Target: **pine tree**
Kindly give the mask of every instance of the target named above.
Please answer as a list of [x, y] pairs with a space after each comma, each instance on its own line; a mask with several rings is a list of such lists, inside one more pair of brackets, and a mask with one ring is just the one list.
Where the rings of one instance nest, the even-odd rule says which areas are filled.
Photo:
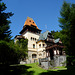
[[13, 12], [9, 12], [7, 13], [3, 11], [5, 11], [7, 7], [5, 6], [7, 5], [2, 2], [1, 1], [1, 0], [0, 1], [0, 40], [2, 40], [9, 41], [11, 37], [10, 33], [11, 34], [10, 26], [8, 25], [12, 22], [8, 20], [13, 14], [11, 13]]
[[74, 45], [75, 41], [75, 35], [74, 37], [75, 32], [74, 34], [75, 30], [75, 4], [68, 3], [64, 2], [60, 12], [61, 18], [59, 18], [60, 26], [62, 29], [62, 31], [61, 32], [64, 37], [64, 42], [66, 53], [68, 57], [67, 58], [67, 63], [68, 61], [67, 65], [70, 66], [75, 65], [75, 51], [74, 51], [75, 49]]

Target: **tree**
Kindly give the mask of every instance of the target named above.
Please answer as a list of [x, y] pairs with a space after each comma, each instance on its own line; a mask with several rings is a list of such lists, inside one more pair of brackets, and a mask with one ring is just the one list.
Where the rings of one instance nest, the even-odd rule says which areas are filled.
[[19, 39], [21, 40], [17, 40], [16, 45], [19, 47], [20, 51], [20, 59], [24, 60], [24, 58], [25, 60], [28, 54], [28, 46], [27, 48], [28, 43], [28, 39]]
[[27, 56], [28, 50], [27, 46], [28, 42], [28, 40], [26, 39], [22, 39], [19, 41], [17, 41], [16, 45], [12, 39], [10, 42], [2, 41], [4, 40], [0, 41], [0, 64], [6, 64], [10, 65], [11, 64], [15, 64], [19, 63], [19, 60], [22, 59], [24, 60]]
[[75, 4], [68, 3], [64, 2], [63, 4], [60, 12], [61, 18], [59, 18], [60, 25], [58, 25], [62, 28], [61, 33], [62, 34], [64, 38], [64, 42], [66, 53], [68, 57], [67, 58], [67, 63], [68, 61], [67, 65], [70, 66], [75, 65], [75, 50], [74, 52], [75, 48], [74, 46], [75, 40], [75, 34], [74, 36], [75, 32]]
[[8, 64], [6, 65], [14, 64], [18, 63], [18, 61], [20, 57], [20, 51], [19, 47], [15, 45], [13, 41], [9, 42], [9, 43], [5, 41], [1, 40], [3, 41], [0, 41], [0, 64]]
[[7, 7], [6, 6], [3, 2], [1, 4], [1, 0], [0, 1], [0, 64], [8, 64], [8, 65], [12, 64], [16, 64], [18, 61], [18, 60], [22, 58], [22, 59], [26, 57], [27, 55], [27, 46], [28, 40], [26, 39], [21, 39], [19, 42], [18, 40], [16, 45], [12, 39], [11, 41], [11, 34], [10, 36], [11, 32], [9, 24], [12, 23], [7, 19], [9, 18], [13, 15], [12, 12], [6, 13], [2, 11], [6, 10]]
[[9, 13], [3, 12], [5, 11], [7, 7], [5, 6], [7, 5], [2, 2], [1, 1], [1, 0], [0, 1], [0, 40], [2, 40], [9, 41], [11, 38], [11, 34], [10, 36], [11, 32], [9, 24], [12, 22], [8, 20], [13, 14], [12, 12], [7, 12]]

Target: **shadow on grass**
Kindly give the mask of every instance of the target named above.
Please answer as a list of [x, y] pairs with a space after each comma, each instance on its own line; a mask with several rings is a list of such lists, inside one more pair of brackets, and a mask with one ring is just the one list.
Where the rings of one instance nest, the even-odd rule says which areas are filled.
[[75, 75], [75, 68], [72, 69], [71, 67], [69, 70], [62, 70], [52, 71], [48, 70], [48, 72], [44, 72], [39, 74], [40, 75]]
[[23, 65], [18, 65], [8, 66], [0, 65], [0, 75], [33, 75], [34, 73], [34, 71], [28, 71], [26, 70], [32, 67]]

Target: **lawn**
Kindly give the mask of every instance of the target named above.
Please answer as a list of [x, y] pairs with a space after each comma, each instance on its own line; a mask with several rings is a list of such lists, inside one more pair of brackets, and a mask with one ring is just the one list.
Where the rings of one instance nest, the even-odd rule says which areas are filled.
[[7, 75], [5, 74], [10, 75], [75, 75], [75, 70], [74, 69], [72, 70], [73, 69], [68, 70], [64, 67], [57, 67], [47, 70], [45, 70], [41, 68], [36, 64], [38, 63], [32, 63], [32, 64], [18, 65], [2, 66], [0, 64], [0, 75]]
[[39, 75], [40, 73], [47, 72], [47, 70], [45, 70], [39, 67], [36, 63], [31, 63], [33, 64], [26, 64], [26, 66], [30, 66], [32, 67], [27, 70], [29, 73], [29, 71], [33, 71], [35, 73], [32, 75]]

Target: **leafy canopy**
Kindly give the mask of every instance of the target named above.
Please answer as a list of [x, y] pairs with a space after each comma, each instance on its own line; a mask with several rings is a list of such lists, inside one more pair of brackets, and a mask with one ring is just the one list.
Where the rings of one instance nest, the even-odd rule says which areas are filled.
[[19, 48], [21, 52], [20, 55], [22, 56], [19, 58], [23, 59], [27, 57], [28, 51], [28, 46], [27, 48], [28, 44], [28, 39], [19, 39], [21, 40], [17, 40], [16, 44]]

